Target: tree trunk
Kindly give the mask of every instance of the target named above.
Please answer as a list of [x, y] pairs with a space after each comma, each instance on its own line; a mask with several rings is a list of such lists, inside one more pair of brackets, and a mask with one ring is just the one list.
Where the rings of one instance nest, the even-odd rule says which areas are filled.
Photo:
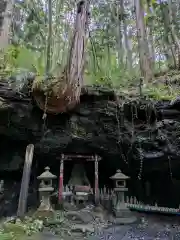
[[121, 3], [124, 0], [120, 0], [119, 4], [118, 2], [116, 8], [116, 10], [117, 22], [116, 20], [117, 25], [116, 32], [117, 30], [116, 39], [117, 44], [118, 60], [118, 64], [120, 68], [123, 64], [124, 52], [122, 41], [122, 36], [123, 38], [122, 31], [122, 24], [123, 12], [121, 8]]
[[153, 35], [152, 26], [150, 26], [146, 28], [148, 29], [147, 30], [148, 34], [147, 33], [148, 37], [149, 49], [151, 60], [152, 67], [154, 70], [155, 66], [155, 53], [154, 44]]
[[51, 63], [52, 59], [52, 0], [48, 0], [48, 22], [49, 20], [48, 28], [48, 32], [47, 47], [47, 52], [46, 67], [46, 74], [47, 76], [50, 75], [50, 71], [52, 66], [52, 61]]
[[[170, 0], [168, 0], [168, 9], [170, 22], [171, 34], [172, 40], [176, 48], [176, 50], [177, 54], [176, 54], [178, 57], [178, 64], [180, 61], [180, 42], [176, 34], [175, 27], [173, 21], [172, 6], [172, 1]], [[176, 67], [180, 68], [180, 65], [179, 67], [176, 63]]]
[[65, 112], [71, 109], [76, 105], [80, 98], [81, 89], [83, 85], [83, 78], [85, 63], [85, 50], [87, 39], [88, 22], [89, 10], [89, 0], [80, 1], [77, 5], [77, 14], [75, 22], [73, 38], [70, 47], [68, 59], [67, 63], [63, 71], [60, 76], [50, 79], [44, 83], [40, 80], [35, 80], [32, 89], [33, 95], [38, 106], [45, 112], [55, 114]]
[[6, 0], [2, 0], [0, 3], [0, 33], [1, 33], [3, 25], [4, 19], [4, 14], [6, 10], [7, 2]]
[[[126, 19], [127, 18], [123, 17], [123, 21], [124, 37], [125, 45], [126, 53], [127, 65], [128, 69], [132, 69], [132, 48], [131, 50], [128, 37], [128, 33]], [[121, 0], [121, 10], [123, 14], [124, 12], [124, 3], [123, 1], [125, 0]]]
[[176, 66], [176, 56], [175, 51], [173, 47], [171, 35], [170, 18], [169, 11], [167, 3], [162, 2], [160, 3], [162, 18], [164, 26], [164, 35], [163, 33], [165, 45], [166, 50], [165, 55], [167, 56], [168, 64], [169, 67], [174, 66]]
[[139, 54], [140, 66], [141, 72], [143, 76], [146, 81], [151, 81], [153, 77], [153, 73], [151, 67], [151, 63], [148, 45], [147, 40], [145, 25], [144, 20], [144, 11], [143, 7], [142, 0], [136, 0], [135, 3], [136, 21], [137, 32], [138, 42]]
[[2, 50], [6, 48], [8, 46], [9, 42], [11, 29], [12, 15], [13, 8], [14, 2], [14, 0], [1, 0], [0, 5], [0, 50]]
[[[148, 18], [147, 34], [147, 38], [149, 47], [150, 56], [151, 58], [151, 62], [153, 70], [155, 69], [155, 62], [156, 58], [154, 46], [155, 45], [153, 37], [154, 37], [153, 27], [154, 25], [154, 18], [151, 18], [150, 22]], [[152, 16], [151, 15], [150, 7], [152, 10], [153, 8], [153, 7], [150, 1], [149, 3], [148, 1], [147, 6], [147, 11], [148, 15]]]

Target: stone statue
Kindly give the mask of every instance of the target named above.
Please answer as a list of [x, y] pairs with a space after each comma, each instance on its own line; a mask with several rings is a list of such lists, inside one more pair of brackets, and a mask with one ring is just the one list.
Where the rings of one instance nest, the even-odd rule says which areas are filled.
[[70, 181], [69, 179], [68, 185], [74, 186], [78, 185], [85, 186], [90, 186], [90, 183], [86, 175], [86, 173], [83, 165], [81, 164], [74, 164], [71, 174]]

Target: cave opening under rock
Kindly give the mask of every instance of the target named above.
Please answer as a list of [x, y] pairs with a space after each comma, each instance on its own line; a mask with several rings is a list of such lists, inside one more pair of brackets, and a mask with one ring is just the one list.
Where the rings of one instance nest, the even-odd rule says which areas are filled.
[[[180, 119], [176, 111], [177, 116], [174, 116], [174, 109], [169, 109], [168, 104], [160, 103], [156, 106], [146, 101], [145, 104], [141, 103], [133, 103], [130, 101], [126, 104], [118, 106], [114, 98], [114, 94], [109, 91], [100, 91], [91, 87], [87, 92], [82, 95], [79, 105], [69, 113], [55, 116], [47, 115], [45, 122], [42, 118], [43, 113], [28, 100], [21, 103], [21, 99], [8, 106], [8, 110], [2, 110], [1, 119], [1, 136], [0, 169], [0, 179], [3, 179], [11, 185], [16, 181], [20, 185], [21, 181], [26, 145], [33, 143], [35, 147], [31, 178], [30, 189], [30, 195], [36, 195], [36, 201], [38, 204], [38, 182], [36, 178], [44, 171], [44, 167], [48, 166], [51, 168], [51, 172], [59, 177], [60, 165], [60, 157], [61, 153], [68, 154], [78, 154], [99, 155], [102, 159], [99, 164], [99, 185], [101, 189], [105, 186], [109, 188], [113, 188], [113, 182], [109, 177], [115, 174], [116, 170], [120, 169], [131, 178], [127, 184], [129, 189], [128, 194], [131, 196], [136, 196], [139, 201], [148, 203], [151, 202], [156, 202], [169, 207], [177, 206], [180, 202], [179, 191], [180, 186], [179, 177], [179, 154], [177, 146], [179, 122], [174, 120], [169, 121], [169, 116], [165, 115], [167, 110], [173, 113], [173, 119]], [[88, 162], [84, 164], [87, 176], [93, 188], [94, 186], [94, 162]], [[64, 184], [68, 183], [75, 161], [64, 163]], [[140, 157], [141, 149], [144, 156], [141, 181], [138, 178], [141, 162]], [[170, 155], [173, 176], [170, 176], [168, 158]], [[150, 182], [151, 188], [149, 196], [146, 196], [147, 189], [146, 182]], [[19, 188], [10, 188], [12, 192], [16, 191], [17, 199], [19, 194]], [[55, 183], [57, 189], [58, 187], [58, 177]]]
[[[172, 181], [170, 174], [159, 173], [159, 171], [149, 174], [148, 173], [142, 174], [142, 179], [138, 180], [135, 170], [133, 174], [130, 174], [127, 167], [123, 166], [123, 169], [126, 169], [124, 173], [130, 176], [132, 178], [128, 181], [127, 185], [129, 189], [128, 194], [130, 196], [136, 196], [138, 200], [148, 204], [154, 204], [157, 202], [159, 205], [171, 207], [178, 207], [180, 198], [180, 194], [178, 194], [179, 184], [176, 182]], [[46, 166], [50, 166], [51, 172], [57, 176], [57, 178], [54, 182], [54, 185], [57, 191], [58, 190], [58, 186], [60, 166], [60, 157], [61, 153], [59, 153], [59, 159], [56, 159], [55, 157], [48, 154], [42, 156], [36, 153], [35, 150], [32, 169], [31, 174], [31, 180], [29, 192], [28, 202], [28, 206], [34, 207], [38, 205], [39, 202], [38, 197], [38, 188], [39, 184], [37, 178], [37, 176], [41, 174]], [[10, 145], [11, 151], [6, 151], [6, 156], [2, 151], [0, 154], [2, 158], [6, 158], [11, 155], [12, 159], [16, 160], [17, 155], [22, 158], [21, 167], [16, 165], [17, 169], [10, 169], [12, 168], [2, 169], [6, 166], [1, 165], [0, 174], [0, 179], [4, 179], [11, 193], [15, 195], [15, 199], [14, 204], [18, 202], [19, 193], [22, 175], [24, 154], [26, 146], [19, 142], [6, 141], [6, 150]], [[113, 164], [113, 159], [109, 160], [110, 156], [101, 156], [102, 158], [99, 164], [99, 187], [102, 188], [105, 186], [108, 188], [113, 188], [113, 183], [110, 177], [116, 172], [116, 168]], [[78, 159], [73, 160], [64, 162], [64, 184], [66, 185], [70, 179], [74, 164], [83, 163], [87, 178], [90, 182], [91, 187], [94, 188], [95, 172], [94, 162], [83, 161]], [[17, 207], [17, 205], [13, 207], [14, 211]], [[16, 181], [16, 185], [14, 188], [13, 185]], [[114, 161], [118, 161], [115, 158]], [[12, 157], [16, 156], [15, 159]], [[12, 150], [14, 147], [14, 151]]]
[[[95, 182], [95, 162], [93, 161], [87, 161], [85, 157], [84, 159], [73, 158], [72, 160], [64, 161], [64, 185], [68, 185], [70, 179], [74, 168], [77, 164], [82, 166], [84, 171], [85, 171], [85, 175], [89, 181], [92, 188], [94, 188]], [[43, 172], [45, 167], [48, 166], [50, 167], [50, 171], [57, 176], [57, 179], [56, 184], [58, 189], [58, 180], [60, 172], [60, 156], [59, 159], [55, 159], [52, 157], [47, 157], [49, 156], [46, 157], [35, 157], [39, 160], [35, 160], [34, 163], [35, 165], [35, 161], [37, 161], [36, 172], [37, 175], [39, 175]], [[102, 158], [100, 162], [99, 160], [98, 166], [99, 172], [99, 187], [102, 188], [105, 186], [109, 188], [113, 188], [113, 183], [111, 179], [109, 178], [114, 174], [116, 169], [115, 169], [109, 165], [106, 159]], [[73, 155], [76, 156], [76, 154]], [[60, 153], [59, 156], [61, 155]]]

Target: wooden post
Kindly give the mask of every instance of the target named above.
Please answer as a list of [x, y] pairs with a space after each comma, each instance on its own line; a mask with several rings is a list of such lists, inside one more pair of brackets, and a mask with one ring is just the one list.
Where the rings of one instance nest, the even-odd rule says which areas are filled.
[[60, 169], [59, 184], [59, 194], [58, 199], [59, 197], [59, 203], [62, 203], [62, 199], [63, 187], [63, 180], [64, 166], [64, 154], [61, 155]]
[[99, 203], [99, 185], [98, 170], [98, 157], [99, 156], [95, 155], [95, 204], [98, 205]]
[[26, 209], [29, 185], [30, 176], [32, 163], [34, 150], [34, 146], [33, 144], [29, 144], [26, 149], [25, 160], [24, 166], [22, 179], [20, 193], [18, 207], [17, 216], [21, 218], [24, 217]]

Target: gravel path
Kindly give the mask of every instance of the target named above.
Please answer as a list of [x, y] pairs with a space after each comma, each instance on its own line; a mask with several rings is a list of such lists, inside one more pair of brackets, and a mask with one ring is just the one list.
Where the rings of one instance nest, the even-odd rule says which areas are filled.
[[[151, 216], [145, 215], [142, 222], [141, 223], [132, 225], [130, 226], [125, 225], [110, 227], [109, 229], [105, 229], [102, 233], [95, 235], [90, 236], [87, 240], [180, 240], [180, 218], [173, 217]], [[81, 237], [69, 236], [64, 237], [56, 236], [49, 232], [42, 232], [44, 233], [39, 233], [31, 238], [26, 239], [29, 240], [82, 240], [85, 238]]]
[[123, 226], [113, 227], [104, 231], [103, 234], [95, 236], [91, 236], [88, 240], [120, 240], [180, 240], [180, 217], [179, 219], [175, 217], [171, 218], [171, 217], [150, 216], [146, 215], [143, 219], [144, 219], [142, 223], [130, 226]]

